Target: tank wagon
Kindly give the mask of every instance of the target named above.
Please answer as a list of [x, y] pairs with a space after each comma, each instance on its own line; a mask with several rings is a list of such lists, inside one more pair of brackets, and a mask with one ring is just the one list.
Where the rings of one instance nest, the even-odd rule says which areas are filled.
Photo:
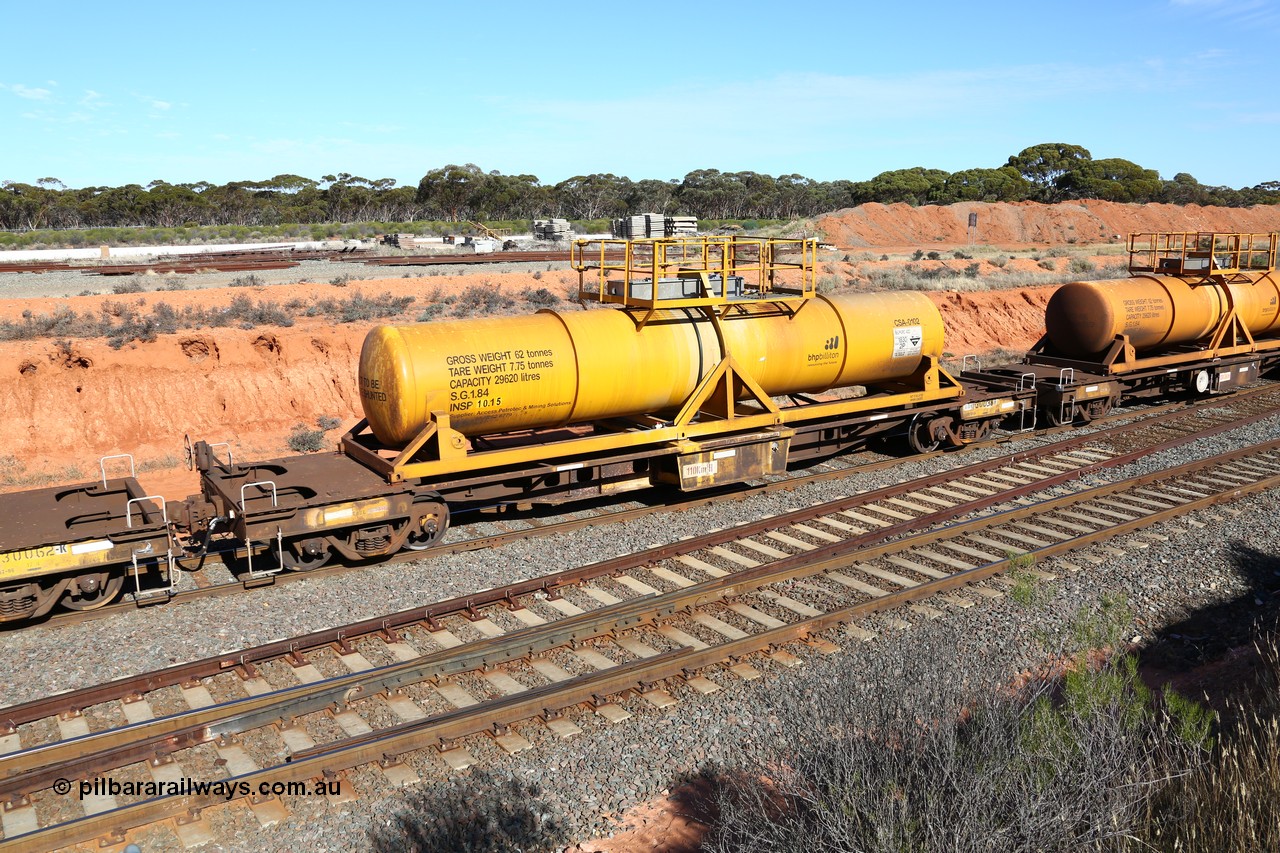
[[1020, 364], [964, 375], [969, 381], [999, 380], [1019, 375], [1037, 387], [1037, 408], [1050, 423], [1059, 424], [1092, 420], [1127, 400], [1188, 393], [1200, 395], [1228, 392], [1258, 379], [1280, 362], [1280, 280], [1276, 273], [1277, 234], [1147, 233], [1128, 237], [1129, 279], [1071, 282], [1056, 290], [1046, 308], [1046, 332]]
[[[658, 486], [690, 491], [760, 478], [794, 464], [856, 448], [877, 437], [901, 436], [918, 452], [984, 440], [994, 431], [1032, 430], [1042, 417], [1056, 424], [1093, 419], [1130, 396], [1225, 392], [1255, 378], [1280, 358], [1274, 235], [1162, 234], [1130, 237], [1131, 278], [1122, 282], [1076, 282], [1060, 288], [1047, 307], [1046, 335], [1020, 364], [983, 368], [970, 357], [957, 377], [942, 367], [943, 321], [932, 302], [919, 293], [818, 294], [814, 241], [717, 238], [581, 241], [572, 248], [583, 310], [374, 328], [366, 338], [357, 377], [365, 417], [341, 439], [338, 451], [250, 462], [234, 460], [229, 445], [187, 442], [187, 462], [200, 473], [201, 494], [168, 504], [139, 485], [128, 458], [102, 460], [97, 482], [0, 496], [0, 622], [37, 618], [59, 604], [76, 610], [101, 606], [128, 589], [140, 603], [168, 599], [177, 570], [193, 567], [216, 549], [243, 557], [245, 582], [266, 581], [278, 572], [313, 570], [336, 556], [348, 561], [377, 560], [402, 550], [428, 550], [445, 535], [453, 510], [483, 506], [561, 502]], [[108, 476], [127, 460], [130, 476]]]

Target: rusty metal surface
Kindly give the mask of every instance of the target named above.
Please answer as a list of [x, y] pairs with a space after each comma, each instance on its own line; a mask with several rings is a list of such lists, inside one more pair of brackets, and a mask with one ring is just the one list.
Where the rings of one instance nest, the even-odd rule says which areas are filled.
[[[1009, 567], [1003, 559], [860, 603], [707, 648], [674, 650], [469, 707], [394, 726], [294, 753], [291, 762], [233, 778], [251, 783], [305, 779], [396, 756], [427, 745], [442, 743], [637, 687], [802, 638], [865, 614], [898, 606], [985, 579]], [[525, 629], [460, 651], [465, 659], [445, 671], [493, 664], [478, 646], [493, 645], [505, 647], [498, 657], [523, 655], [543, 644], [529, 641], [533, 635], [554, 635], [562, 643], [580, 635], [573, 629], [590, 634], [616, 626], [634, 624], [746, 589], [844, 567], [855, 559], [868, 559], [877, 551], [909, 547], [1086, 502], [1094, 498], [1220, 466], [1226, 462], [1280, 450], [1280, 440], [1123, 481], [922, 534], [868, 551], [840, 543], [664, 595], [641, 597], [544, 626]], [[183, 810], [198, 809], [221, 801], [217, 794], [144, 801], [28, 834], [13, 840], [59, 846], [150, 823]], [[1038, 557], [1052, 556], [1280, 483], [1279, 473], [1030, 552]], [[405, 682], [395, 679], [429, 677], [430, 665], [408, 674], [422, 660], [312, 686], [316, 701], [331, 701], [332, 690], [344, 690], [344, 703]], [[25, 777], [33, 782], [55, 772], [78, 777], [112, 762], [106, 755]], [[265, 724], [259, 710], [199, 734], [205, 739]], [[309, 688], [280, 691], [274, 698], [277, 708], [287, 706], [287, 696]], [[445, 651], [428, 657], [445, 660], [452, 654]], [[1033, 483], [1023, 489], [1040, 490], [1044, 483]], [[363, 687], [348, 688], [351, 682], [363, 680]]]
[[0, 552], [47, 547], [52, 543], [69, 543], [84, 539], [123, 538], [166, 530], [158, 506], [149, 501], [133, 504], [133, 527], [126, 521], [126, 502], [144, 497], [146, 493], [135, 478], [110, 478], [104, 487], [102, 482], [57, 486], [0, 495], [0, 518], [5, 522], [0, 527]]
[[[547, 592], [688, 552], [793, 523], [990, 470], [1012, 462], [1030, 460], [1167, 422], [1185, 412], [1179, 411], [1088, 435], [1077, 436], [1025, 452], [982, 462], [813, 507], [592, 564], [335, 628], [223, 655], [216, 656], [0, 709], [0, 720], [9, 728], [66, 711], [75, 711], [132, 693], [142, 693], [286, 655], [293, 650], [308, 650], [343, 640], [435, 619], [536, 592]], [[1252, 423], [1275, 414], [1270, 410], [1217, 425], [1206, 431], [1179, 432], [1165, 442], [1037, 482], [1032, 485], [973, 500], [920, 518], [875, 530], [849, 540], [851, 547], [864, 547], [906, 534], [923, 525], [940, 523], [1032, 490], [1070, 481], [1088, 472], [1124, 464], [1146, 455]], [[519, 538], [528, 532], [518, 531], [505, 538]], [[596, 524], [599, 520], [583, 520], [582, 525]]]
[[[485, 253], [470, 255], [421, 255], [366, 258], [361, 260], [368, 265], [381, 266], [410, 266], [531, 262], [561, 262], [568, 263], [570, 259], [570, 250], [559, 250], [531, 251], [512, 251]], [[608, 257], [618, 259], [623, 256], [619, 253]]]

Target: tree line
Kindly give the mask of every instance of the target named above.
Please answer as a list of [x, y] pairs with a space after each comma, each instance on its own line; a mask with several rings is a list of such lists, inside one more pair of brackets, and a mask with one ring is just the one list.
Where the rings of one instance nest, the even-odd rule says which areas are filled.
[[271, 225], [286, 223], [514, 220], [553, 216], [581, 220], [608, 218], [642, 212], [692, 215], [707, 219], [784, 219], [810, 216], [867, 203], [947, 204], [964, 201], [1007, 202], [1028, 200], [1050, 203], [1078, 199], [1228, 206], [1280, 203], [1280, 180], [1245, 188], [1204, 185], [1185, 172], [1165, 181], [1156, 171], [1119, 158], [1095, 159], [1079, 145], [1048, 143], [1026, 148], [997, 168], [973, 168], [955, 172], [917, 167], [887, 171], [865, 181], [816, 181], [798, 174], [775, 176], [748, 171], [694, 170], [678, 180], [632, 179], [611, 174], [580, 175], [546, 185], [535, 174], [505, 175], [470, 164], [445, 166], [428, 171], [414, 188], [390, 178], [369, 179], [344, 172], [315, 179], [289, 174], [257, 181], [138, 184], [69, 188], [52, 176], [32, 183], [0, 182], [0, 229], [15, 230], [124, 226]]

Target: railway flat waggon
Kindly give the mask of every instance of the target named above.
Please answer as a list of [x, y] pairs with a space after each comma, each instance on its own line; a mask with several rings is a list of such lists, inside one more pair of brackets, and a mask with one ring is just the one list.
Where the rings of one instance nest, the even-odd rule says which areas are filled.
[[542, 310], [533, 315], [376, 327], [366, 337], [357, 372], [364, 417], [330, 452], [248, 462], [235, 460], [228, 445], [188, 441], [187, 463], [199, 472], [201, 492], [175, 504], [148, 494], [134, 476], [109, 478], [105, 459], [100, 482], [0, 495], [0, 621], [33, 620], [60, 604], [76, 610], [101, 606], [127, 590], [140, 601], [166, 600], [177, 570], [194, 567], [215, 551], [239, 556], [248, 582], [319, 567], [332, 559], [372, 562], [403, 550], [427, 551], [445, 535], [453, 512], [465, 508], [564, 502], [657, 486], [692, 491], [758, 479], [883, 438], [902, 438], [915, 452], [962, 446], [1002, 433], [1094, 420], [1133, 398], [1228, 393], [1280, 363], [1280, 285], [1275, 276], [1276, 234], [1148, 234], [1129, 237], [1130, 279], [1071, 283], [1060, 288], [1047, 306], [1045, 335], [1020, 363], [989, 367], [967, 356], [956, 374], [943, 367], [943, 322], [933, 302], [920, 293], [820, 294], [815, 282], [816, 241], [722, 237], [581, 241], [572, 250], [583, 310]]

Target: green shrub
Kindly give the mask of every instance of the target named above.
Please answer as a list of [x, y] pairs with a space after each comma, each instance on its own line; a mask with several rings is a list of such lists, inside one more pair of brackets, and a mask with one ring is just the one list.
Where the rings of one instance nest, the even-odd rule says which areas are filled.
[[443, 303], [438, 302], [427, 305], [417, 317], [417, 322], [429, 322], [435, 319], [443, 313], [446, 307]]
[[[991, 650], [979, 672], [956, 658], [966, 640], [942, 626], [914, 630], [912, 648], [832, 658], [784, 677], [756, 718], [758, 725], [735, 747], [728, 765], [709, 768], [700, 779], [715, 801], [701, 813], [716, 815], [701, 848], [709, 853], [762, 853], [779, 850], [952, 851], [1012, 851], [1276, 849], [1272, 846], [1226, 848], [1214, 845], [1133, 845], [1160, 803], [1162, 790], [1204, 761], [1203, 732], [1206, 711], [1160, 700], [1141, 682], [1134, 657], [1120, 655], [1094, 668], [1083, 655], [1063, 680], [1032, 679], [1018, 690], [1009, 688], [1009, 674], [1020, 668], [1006, 659], [1007, 650]], [[1257, 836], [1271, 841], [1280, 831], [1274, 822]], [[1059, 650], [1051, 655], [1078, 654], [1085, 650]]]
[[113, 284], [112, 291], [115, 295], [120, 295], [140, 293], [145, 291], [144, 286], [137, 276], [131, 276], [123, 281]]
[[325, 431], [309, 429], [305, 424], [296, 424], [287, 440], [287, 446], [292, 450], [299, 453], [309, 453], [321, 451], [325, 446]]
[[411, 795], [404, 810], [372, 831], [370, 842], [374, 853], [515, 853], [551, 853], [565, 849], [571, 840], [566, 818], [546, 800], [539, 786], [512, 779], [503, 781], [488, 771], [472, 768], [465, 779], [450, 780], [421, 789]]
[[825, 294], [832, 293], [839, 289], [841, 282], [840, 278], [835, 275], [823, 275], [818, 277], [815, 286], [816, 293]]
[[340, 303], [339, 321], [343, 323], [358, 322], [393, 317], [402, 314], [415, 300], [414, 296], [395, 296], [386, 292], [371, 298], [358, 294]]
[[502, 292], [500, 287], [493, 286], [486, 281], [481, 284], [470, 285], [458, 296], [454, 310], [455, 316], [482, 315], [487, 315], [503, 309], [509, 309], [515, 305], [515, 300]]
[[527, 291], [524, 295], [525, 300], [533, 305], [541, 307], [547, 307], [558, 304], [561, 301], [558, 295], [544, 287], [541, 287], [536, 289]]

